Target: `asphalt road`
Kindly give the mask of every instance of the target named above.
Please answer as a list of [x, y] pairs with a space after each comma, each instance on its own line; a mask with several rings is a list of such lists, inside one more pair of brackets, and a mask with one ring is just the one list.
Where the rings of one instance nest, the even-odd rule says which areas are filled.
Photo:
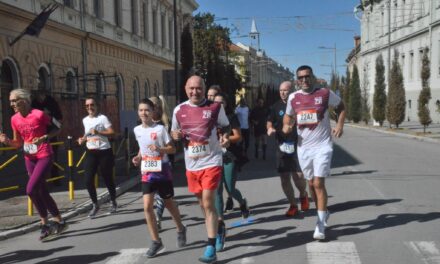
[[[267, 161], [253, 159], [244, 169], [237, 185], [247, 199], [252, 211], [252, 223], [242, 223], [238, 210], [227, 215], [228, 236], [225, 251], [218, 254], [219, 263], [312, 263], [316, 264], [329, 263], [397, 263], [402, 264], [429, 263], [440, 263], [440, 193], [438, 189], [440, 185], [440, 144], [425, 142], [359, 129], [346, 127], [344, 136], [336, 140], [332, 173], [327, 182], [331, 214], [326, 241], [314, 242], [312, 236], [316, 219], [315, 210], [311, 210], [294, 219], [285, 218], [284, 213], [287, 207], [287, 202], [282, 193], [278, 176], [274, 169], [274, 155], [269, 155]], [[143, 214], [141, 194], [139, 186], [120, 196], [118, 200], [121, 206], [117, 215], [104, 215], [92, 220], [83, 215], [71, 220], [69, 229], [60, 238], [43, 244], [37, 240], [38, 232], [34, 232], [0, 242], [0, 263], [198, 263], [197, 259], [204, 249], [206, 233], [201, 212], [194, 197], [186, 190], [184, 175], [176, 172], [176, 196], [184, 221], [188, 228], [188, 246], [179, 250], [176, 246], [176, 231], [172, 221], [166, 211], [161, 236], [167, 251], [153, 260], [143, 256], [150, 242]], [[274, 154], [274, 145], [269, 143], [269, 152]]]

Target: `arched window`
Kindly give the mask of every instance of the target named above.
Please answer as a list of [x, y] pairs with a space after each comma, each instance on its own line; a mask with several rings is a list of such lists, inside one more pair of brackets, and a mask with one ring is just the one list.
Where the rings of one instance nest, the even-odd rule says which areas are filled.
[[151, 97], [150, 96], [150, 83], [148, 79], [145, 81], [144, 88], [144, 92], [145, 98]]
[[96, 92], [99, 98], [101, 98], [105, 95], [106, 91], [105, 86], [105, 82], [104, 73], [100, 72], [95, 76], [95, 82]]
[[116, 78], [116, 85], [118, 97], [119, 102], [120, 110], [124, 110], [125, 108], [125, 104], [124, 87], [123, 80], [121, 75], [118, 75]]
[[42, 90], [51, 91], [50, 71], [49, 67], [46, 64], [42, 64], [39, 69], [38, 72], [38, 90]]
[[157, 80], [154, 85], [154, 96], [159, 96], [159, 83]]
[[139, 97], [139, 83], [137, 77], [133, 82], [133, 109], [136, 110], [140, 100]]
[[66, 81], [66, 92], [71, 93], [76, 93], [77, 91], [77, 85], [75, 73], [73, 70], [68, 70], [65, 81]]

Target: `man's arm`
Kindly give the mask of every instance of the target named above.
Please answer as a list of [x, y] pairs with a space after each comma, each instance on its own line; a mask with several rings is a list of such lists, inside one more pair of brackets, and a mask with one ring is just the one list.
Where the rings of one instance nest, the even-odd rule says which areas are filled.
[[341, 101], [340, 103], [335, 110], [338, 116], [337, 124], [336, 124], [335, 128], [332, 129], [332, 134], [336, 137], [338, 138], [342, 136], [346, 113], [345, 108], [345, 106], [342, 100]]
[[294, 120], [291, 115], [285, 114], [283, 118], [283, 128], [282, 130], [284, 134], [288, 134], [292, 132], [294, 123]]

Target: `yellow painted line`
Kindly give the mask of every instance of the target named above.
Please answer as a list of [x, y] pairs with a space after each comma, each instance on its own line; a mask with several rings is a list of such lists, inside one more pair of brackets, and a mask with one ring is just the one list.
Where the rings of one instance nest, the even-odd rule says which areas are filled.
[[50, 182], [55, 181], [66, 177], [63, 175], [61, 176], [59, 176], [47, 179], [46, 182]]
[[76, 166], [76, 167], [80, 167], [79, 166], [83, 160], [86, 154], [86, 151], [85, 151], [78, 162]]
[[54, 165], [62, 171], [64, 171], [64, 168], [56, 162], [53, 162]]
[[77, 174], [81, 174], [85, 172], [85, 170], [81, 170], [77, 172]]
[[15, 150], [18, 148], [10, 147], [0, 147], [0, 151]]
[[10, 187], [0, 188], [0, 192], [3, 192], [15, 190], [19, 188], [19, 186], [12, 186]]
[[16, 154], [0, 166], [0, 170], [2, 170], [4, 168], [13, 161], [18, 158], [18, 154]]
[[52, 143], [49, 144], [53, 146], [58, 145], [62, 145], [65, 143], [63, 142], [54, 142]]

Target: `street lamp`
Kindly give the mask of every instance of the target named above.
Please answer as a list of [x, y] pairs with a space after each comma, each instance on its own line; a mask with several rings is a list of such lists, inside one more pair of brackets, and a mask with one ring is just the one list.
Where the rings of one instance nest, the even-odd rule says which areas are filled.
[[337, 74], [337, 62], [336, 51], [337, 51], [336, 47], [336, 43], [335, 42], [334, 47], [330, 47], [320, 46], [317, 48], [321, 49], [325, 49], [334, 50], [334, 74]]

